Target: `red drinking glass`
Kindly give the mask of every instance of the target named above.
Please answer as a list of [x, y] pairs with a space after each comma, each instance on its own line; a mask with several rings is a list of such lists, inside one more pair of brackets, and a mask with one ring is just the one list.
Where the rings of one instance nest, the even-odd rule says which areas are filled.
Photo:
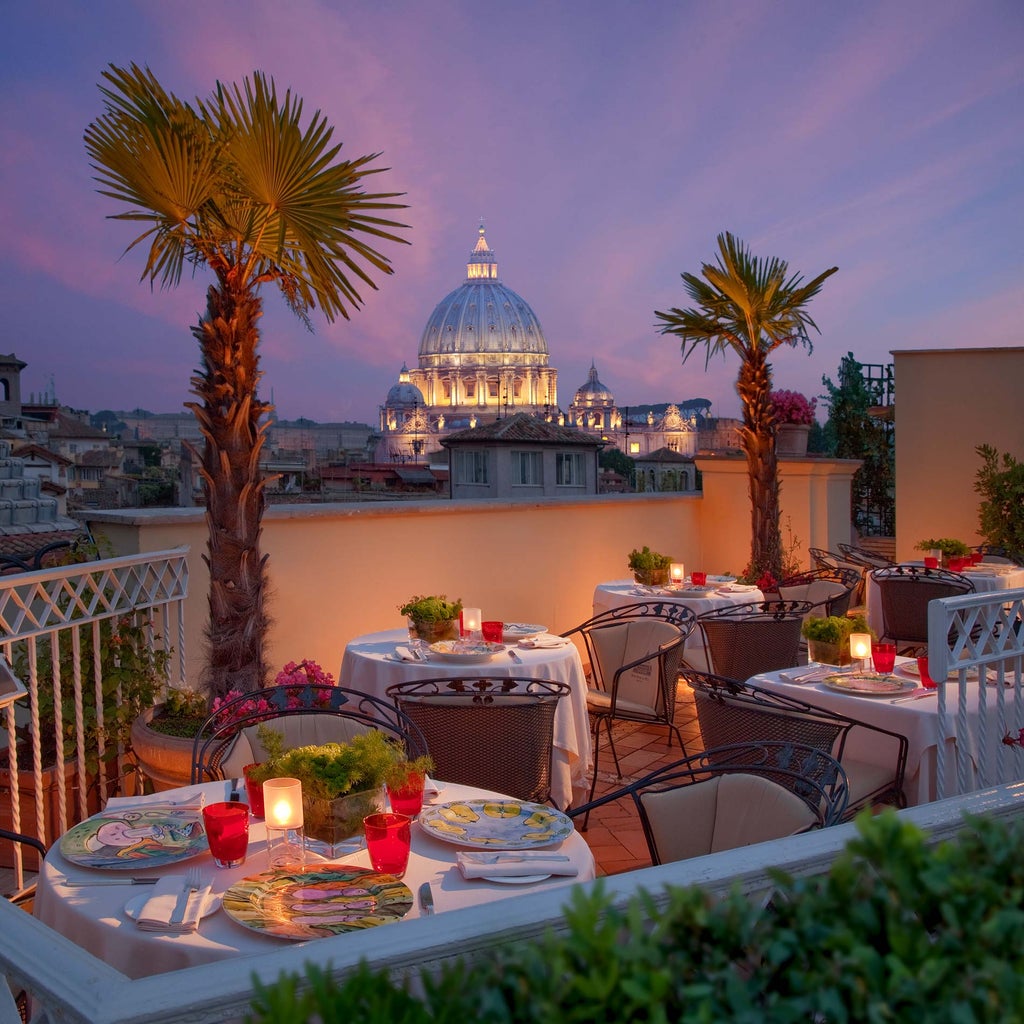
[[948, 561], [948, 567], [950, 571], [959, 573], [964, 569], [964, 560], [961, 556], [956, 558], [950, 558]]
[[365, 817], [363, 821], [367, 847], [373, 870], [402, 878], [407, 868], [411, 844], [411, 818], [407, 815], [396, 813], [377, 813]]
[[249, 823], [249, 804], [235, 801], [209, 804], [202, 807], [202, 814], [210, 851], [218, 867], [234, 867], [244, 863], [248, 845]]
[[919, 656], [917, 659], [917, 664], [922, 686], [929, 689], [933, 689], [937, 686], [936, 682], [930, 677], [928, 665], [928, 656]]
[[251, 813], [256, 817], [263, 818], [265, 813], [264, 808], [263, 787], [262, 782], [254, 781], [250, 776], [251, 771], [261, 766], [260, 763], [251, 763], [243, 766], [243, 775], [245, 779], [246, 794]]
[[410, 772], [405, 783], [398, 787], [386, 786], [392, 810], [397, 813], [414, 818], [419, 814], [422, 809], [424, 795], [425, 777], [423, 773], [417, 772]]
[[934, 556], [925, 556], [923, 560], [925, 567], [931, 569], [938, 569], [938, 558]]
[[482, 637], [486, 641], [501, 643], [503, 642], [503, 622], [490, 620], [481, 622]]
[[873, 665], [876, 672], [887, 675], [892, 673], [895, 665], [896, 649], [895, 643], [874, 643], [872, 646], [872, 655]]
[[699, 572], [695, 571], [691, 573], [691, 580], [694, 586], [706, 586], [707, 580], [707, 574], [704, 572]]

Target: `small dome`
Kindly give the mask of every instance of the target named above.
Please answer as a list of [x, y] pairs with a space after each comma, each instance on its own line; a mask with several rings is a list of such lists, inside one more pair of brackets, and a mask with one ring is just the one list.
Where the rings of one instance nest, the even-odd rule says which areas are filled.
[[398, 381], [388, 392], [385, 405], [390, 408], [398, 408], [420, 406], [425, 406], [425, 399], [420, 389], [411, 383], [410, 374], [407, 367], [404, 363]]
[[583, 405], [581, 406], [614, 404], [614, 397], [608, 388], [599, 380], [596, 368], [593, 363], [587, 377], [587, 382], [576, 391], [573, 405]]

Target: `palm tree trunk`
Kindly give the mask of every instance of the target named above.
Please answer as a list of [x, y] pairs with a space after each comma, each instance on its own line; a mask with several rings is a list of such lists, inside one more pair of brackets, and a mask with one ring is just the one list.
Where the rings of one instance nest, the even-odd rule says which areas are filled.
[[250, 693], [266, 684], [265, 640], [268, 623], [264, 605], [266, 582], [266, 556], [260, 553], [261, 518], [265, 505], [264, 483], [259, 466], [267, 422], [259, 423], [272, 406], [257, 400], [259, 319], [262, 313], [262, 301], [249, 291], [234, 292], [223, 278], [219, 287], [209, 287], [207, 314], [192, 331], [200, 345], [202, 370], [191, 378], [192, 391], [203, 403], [186, 403], [196, 415], [205, 443], [200, 462], [204, 486], [208, 535], [206, 560], [210, 573], [208, 645], [203, 687], [213, 697], [234, 689]]
[[771, 370], [764, 353], [756, 350], [742, 361], [737, 386], [743, 409], [742, 445], [747, 458], [751, 506], [751, 558], [749, 572], [756, 578], [769, 571], [777, 580], [782, 578], [781, 555], [781, 538], [779, 526], [779, 488], [775, 438], [770, 399]]

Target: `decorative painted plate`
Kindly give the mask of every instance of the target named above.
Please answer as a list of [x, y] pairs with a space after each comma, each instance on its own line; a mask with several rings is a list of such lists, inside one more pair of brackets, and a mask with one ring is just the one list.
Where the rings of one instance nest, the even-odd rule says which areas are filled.
[[712, 575], [707, 575], [707, 580], [709, 583], [722, 584], [731, 584], [736, 582], [738, 578], [727, 575]]
[[547, 626], [538, 624], [522, 623], [513, 623], [505, 622], [503, 625], [503, 634], [506, 640], [518, 640], [534, 636], [543, 633], [547, 632]]
[[376, 872], [356, 865], [322, 864], [291, 872], [270, 871], [246, 878], [232, 885], [224, 895], [222, 905], [226, 914], [242, 926], [269, 936], [298, 941], [320, 938], [390, 923], [402, 919], [413, 905], [413, 895], [409, 888], [395, 876]]
[[429, 646], [429, 650], [440, 659], [445, 661], [463, 663], [482, 663], [490, 660], [505, 649], [502, 643], [486, 641], [450, 640], [435, 642]]
[[[916, 661], [907, 661], [896, 666], [897, 671], [915, 679], [920, 679], [920, 672]], [[979, 673], [977, 667], [973, 667], [967, 670], [966, 677], [967, 681], [978, 681], [979, 677]], [[956, 682], [958, 677], [955, 673], [955, 668], [951, 665], [951, 674], [948, 681], [952, 683]]]
[[832, 690], [862, 697], [888, 697], [917, 689], [917, 684], [894, 676], [886, 676], [876, 673], [836, 674], [825, 676], [822, 680], [823, 685]]
[[478, 800], [443, 803], [423, 810], [419, 820], [420, 826], [430, 835], [440, 840], [458, 845], [499, 850], [509, 850], [541, 847], [560, 842], [574, 831], [573, 823], [564, 813], [546, 804], [508, 800]]
[[132, 870], [175, 863], [197, 856], [207, 851], [208, 845], [200, 814], [195, 808], [139, 805], [116, 811], [105, 811], [73, 826], [60, 838], [60, 852], [67, 860], [79, 865], [96, 868]]

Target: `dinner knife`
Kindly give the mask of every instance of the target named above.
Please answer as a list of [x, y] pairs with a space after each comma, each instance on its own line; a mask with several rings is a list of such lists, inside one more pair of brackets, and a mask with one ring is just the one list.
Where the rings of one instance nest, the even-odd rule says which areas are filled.
[[84, 887], [118, 885], [144, 885], [155, 884], [159, 878], [129, 877], [125, 878], [115, 878], [91, 880], [64, 880], [62, 884], [67, 887]]
[[431, 886], [429, 881], [421, 884], [418, 892], [420, 905], [425, 915], [432, 915], [435, 911]]

